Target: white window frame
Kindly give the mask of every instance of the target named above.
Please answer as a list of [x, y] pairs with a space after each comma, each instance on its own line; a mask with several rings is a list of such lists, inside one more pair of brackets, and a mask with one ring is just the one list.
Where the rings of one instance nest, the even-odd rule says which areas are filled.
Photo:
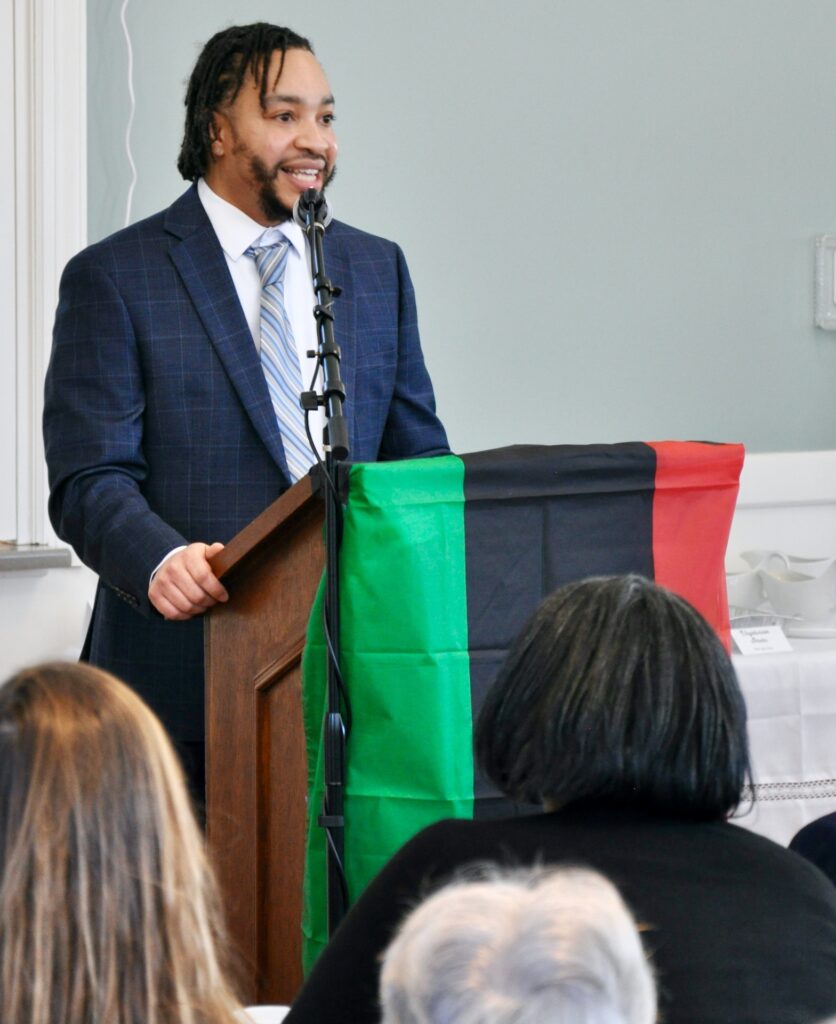
[[[15, 324], [15, 189], [9, 185], [15, 180], [15, 153], [13, 144], [0, 148], [0, 272], [0, 413], [0, 542], [17, 536], [16, 480], [17, 476], [16, 441], [17, 437], [16, 420], [17, 399]], [[3, 0], [0, 4], [0, 89], [5, 97], [14, 96], [14, 14], [12, 0]]]
[[59, 543], [48, 522], [46, 507], [48, 491], [42, 439], [43, 383], [51, 345], [51, 335], [61, 271], [69, 258], [85, 245], [87, 232], [87, 167], [86, 0], [2, 0], [5, 19], [11, 11], [14, 27], [14, 306], [14, 341], [0, 339], [5, 358], [12, 346], [16, 373], [16, 471], [14, 475], [17, 545]]

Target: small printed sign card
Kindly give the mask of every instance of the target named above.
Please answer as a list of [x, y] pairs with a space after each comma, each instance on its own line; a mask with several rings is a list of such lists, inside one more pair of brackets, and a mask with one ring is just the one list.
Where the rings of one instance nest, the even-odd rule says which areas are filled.
[[765, 625], [736, 628], [732, 628], [731, 634], [738, 652], [743, 656], [769, 653], [792, 652], [792, 647], [780, 625]]

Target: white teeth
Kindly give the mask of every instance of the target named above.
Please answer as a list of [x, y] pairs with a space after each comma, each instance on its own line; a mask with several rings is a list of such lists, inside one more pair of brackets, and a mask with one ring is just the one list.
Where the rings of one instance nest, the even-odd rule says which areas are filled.
[[318, 170], [312, 169], [301, 169], [297, 170], [290, 170], [289, 173], [295, 176], [302, 177], [306, 177], [315, 178], [319, 174]]

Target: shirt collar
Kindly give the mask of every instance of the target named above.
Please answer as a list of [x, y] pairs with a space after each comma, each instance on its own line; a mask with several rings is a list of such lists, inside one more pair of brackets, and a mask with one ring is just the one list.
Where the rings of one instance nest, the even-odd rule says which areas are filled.
[[291, 220], [275, 226], [265, 227], [254, 220], [237, 207], [218, 196], [201, 177], [197, 184], [198, 196], [226, 255], [235, 262], [250, 246], [275, 244], [283, 237], [287, 238], [296, 252], [300, 256], [305, 254], [304, 235], [300, 226]]

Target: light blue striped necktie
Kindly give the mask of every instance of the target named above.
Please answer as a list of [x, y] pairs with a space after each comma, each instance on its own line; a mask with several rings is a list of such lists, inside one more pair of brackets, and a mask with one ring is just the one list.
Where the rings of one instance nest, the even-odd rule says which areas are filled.
[[283, 442], [286, 459], [293, 483], [305, 475], [315, 460], [309, 446], [304, 426], [304, 414], [300, 404], [302, 378], [299, 358], [290, 323], [284, 305], [284, 276], [290, 245], [286, 239], [274, 245], [250, 247], [246, 252], [255, 258], [262, 285], [260, 309], [261, 361]]

